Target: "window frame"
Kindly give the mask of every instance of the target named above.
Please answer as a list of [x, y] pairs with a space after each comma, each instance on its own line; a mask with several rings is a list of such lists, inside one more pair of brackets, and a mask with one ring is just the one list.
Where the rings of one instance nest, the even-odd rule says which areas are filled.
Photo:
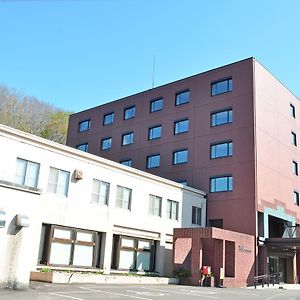
[[[175, 221], [178, 221], [179, 217], [179, 202], [174, 200], [168, 199], [167, 200], [167, 204], [166, 211], [167, 219]], [[175, 219], [174, 216], [173, 207], [175, 204], [175, 208], [176, 214]], [[170, 211], [169, 208], [169, 203], [170, 205]]]
[[[40, 163], [29, 160], [19, 157], [17, 157], [16, 162], [16, 172], [14, 182], [19, 185], [21, 186], [28, 187], [35, 189], [37, 189], [38, 185], [40, 170]], [[33, 179], [34, 179], [34, 183], [33, 185], [27, 184], [26, 183], [29, 179], [29, 172], [31, 172], [31, 166], [35, 166], [37, 168]], [[18, 173], [19, 166], [18, 162], [22, 162], [21, 161], [25, 163], [26, 165], [24, 170], [22, 170], [24, 174], [23, 173], [21, 177]], [[19, 178], [20, 180], [17, 179]]]
[[[99, 179], [93, 178], [92, 185], [92, 189], [90, 203], [95, 204], [108, 206], [109, 205], [110, 187], [110, 183]], [[105, 199], [104, 201], [100, 201], [102, 198], [101, 192], [102, 184], [107, 186], [108, 187], [106, 191]], [[94, 183], [95, 182], [99, 183], [99, 193], [94, 193], [93, 189]], [[97, 195], [97, 200], [99, 201], [93, 201], [93, 195]]]
[[[112, 137], [105, 137], [107, 138], [102, 138], [101, 141], [101, 151], [105, 151], [111, 149], [112, 145]], [[102, 147], [104, 146], [104, 142], [108, 141], [108, 140], [110, 141], [109, 145], [110, 146], [106, 148]]]
[[[150, 113], [158, 112], [159, 111], [163, 110], [164, 106], [164, 101], [163, 97], [159, 98], [158, 98], [150, 101]], [[154, 104], [159, 101], [163, 103], [162, 104], [161, 108], [157, 108], [153, 107], [153, 103]]]
[[[110, 125], [114, 123], [114, 117], [115, 115], [113, 111], [112, 112], [104, 114], [103, 117], [103, 126], [105, 126]], [[111, 120], [109, 121], [111, 122], [106, 122], [106, 118], [110, 116], [112, 116]]]
[[[190, 132], [189, 131], [189, 118], [184, 118], [186, 119], [182, 119], [175, 121], [174, 122], [174, 135], [182, 134]], [[186, 122], [187, 120], [187, 129], [183, 131], [178, 128], [177, 130], [177, 124], [179, 128], [180, 123]]]
[[294, 205], [299, 206], [300, 205], [299, 201], [300, 203], [299, 198], [299, 192], [295, 190], [294, 189], [293, 194]]
[[[50, 166], [49, 168], [49, 172], [47, 188], [47, 192], [53, 194], [60, 196], [67, 197], [68, 197], [69, 188], [71, 176], [70, 177], [70, 172], [65, 170]], [[64, 193], [58, 193], [58, 182], [59, 184], [61, 174], [65, 174], [67, 179], [63, 186], [64, 188]], [[56, 182], [50, 182], [51, 173], [51, 169], [52, 170], [58, 171], [57, 178]], [[55, 187], [55, 191], [54, 192], [50, 190], [49, 189], [49, 185], [51, 184]]]
[[291, 117], [296, 118], [296, 110], [295, 106], [291, 103], [290, 104], [290, 116], [293, 116]]
[[[210, 127], [215, 127], [225, 125], [234, 123], [233, 122], [233, 111], [232, 107], [231, 107], [216, 111], [212, 111], [210, 114]], [[216, 116], [215, 119], [217, 118], [217, 114], [225, 113], [226, 111], [227, 113], [227, 121], [224, 123], [218, 123], [217, 125], [217, 121], [216, 119], [214, 123], [214, 116]]]
[[[158, 196], [157, 195], [149, 194], [149, 204], [148, 211], [149, 215], [156, 217], [162, 217], [162, 197]], [[158, 213], [156, 213], [157, 209], [156, 201], [158, 201]], [[153, 202], [151, 205], [151, 201], [153, 201]]]
[[[159, 168], [160, 166], [160, 153], [155, 153], [157, 154], [152, 154], [147, 156], [146, 163], [146, 169], [148, 169]], [[159, 158], [158, 163], [158, 165], [154, 166], [150, 166], [149, 163], [150, 163], [149, 159], [157, 157]]]
[[[118, 209], [119, 208], [126, 210], [131, 211], [132, 199], [132, 189], [124, 186], [117, 185], [116, 190], [116, 200], [115, 205]], [[125, 190], [129, 192], [129, 197], [128, 202], [126, 201], [124, 201], [124, 192]], [[118, 199], [118, 190], [121, 189], [122, 189], [122, 199]], [[127, 203], [127, 206], [123, 205]]]
[[292, 169], [293, 175], [299, 176], [298, 175], [298, 162], [294, 160], [292, 162]]
[[296, 146], [297, 148], [297, 134], [293, 131], [291, 131], [292, 141], [292, 145]]
[[[162, 131], [162, 127], [161, 125], [158, 125], [150, 127], [148, 129], [148, 140], [154, 140], [162, 138], [161, 137]], [[160, 128], [160, 135], [157, 137], [151, 137], [151, 134], [152, 130], [156, 129], [159, 128]]]
[[192, 206], [192, 218], [191, 223], [194, 225], [200, 225], [201, 227], [202, 223], [202, 207], [196, 206]]
[[[209, 189], [210, 193], [215, 193], [228, 192], [232, 192], [233, 190], [233, 177], [230, 173], [230, 175], [221, 175], [210, 177], [209, 180], [210, 184]], [[219, 180], [223, 179], [226, 178], [226, 189], [222, 190], [217, 190], [217, 182], [216, 182], [219, 178]], [[212, 190], [213, 185], [212, 181], [215, 180], [214, 187], [215, 185], [215, 190]]]
[[[217, 159], [221, 158], [232, 157], [233, 155], [233, 141], [231, 140], [226, 140], [228, 141], [216, 142], [211, 144], [210, 147], [210, 159]], [[212, 147], [222, 146], [220, 145], [224, 145], [227, 144], [226, 151], [227, 151], [226, 155], [220, 156], [222, 155], [217, 155], [217, 149], [213, 150], [214, 148]], [[231, 144], [231, 148], [230, 146]]]
[[[124, 108], [124, 117], [123, 115], [124, 120], [127, 120], [135, 118], [136, 112], [136, 107], [137, 106], [134, 105]], [[128, 111], [132, 111], [133, 113], [129, 116], [127, 117], [126, 115]]]
[[[176, 92], [175, 97], [175, 106], [178, 106], [190, 103], [191, 98], [190, 95], [190, 89], [186, 89], [178, 92]], [[187, 93], [189, 94], [188, 100], [187, 100], [183, 102], [180, 99], [180, 95], [184, 94]]]
[[[89, 131], [91, 127], [91, 119], [88, 119], [78, 122], [78, 133]], [[85, 123], [89, 124], [88, 125], [86, 129], [81, 129], [81, 126]]]
[[[172, 160], [173, 165], [180, 165], [187, 164], [188, 162], [188, 148], [185, 148], [181, 149], [173, 151], [173, 155]], [[178, 159], [177, 160], [175, 159], [177, 154], [181, 153], [179, 152], [185, 152], [187, 153], [186, 157], [186, 161], [180, 162], [178, 162], [177, 163]]]
[[[130, 145], [134, 143], [134, 132], [132, 131], [130, 132], [129, 132], [122, 134], [122, 139], [121, 144], [122, 146], [126, 146]], [[124, 143], [124, 139], [129, 136], [130, 138], [129, 143]]]
[[[222, 79], [221, 79], [211, 82], [211, 97], [212, 97], [223, 94], [230, 92], [232, 92], [233, 88], [233, 82], [232, 77], [227, 77]], [[227, 82], [227, 84], [226, 91], [218, 92], [217, 89], [217, 84], [220, 84], [225, 82]], [[215, 86], [216, 86], [215, 91], [213, 91], [214, 87]]]

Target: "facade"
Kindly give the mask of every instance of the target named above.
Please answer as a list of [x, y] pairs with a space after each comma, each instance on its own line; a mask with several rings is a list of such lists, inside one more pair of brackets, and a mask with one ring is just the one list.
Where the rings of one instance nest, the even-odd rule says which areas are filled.
[[[300, 190], [298, 167], [300, 160], [299, 140], [300, 130], [300, 107], [299, 100], [258, 62], [253, 57], [158, 87], [74, 114], [70, 116], [67, 143], [70, 146], [182, 183], [192, 187], [208, 191], [207, 214], [207, 225], [250, 235], [261, 241], [259, 247], [255, 244], [253, 251], [258, 258], [255, 263], [255, 274], [265, 274], [269, 272], [281, 272], [281, 280], [288, 282], [296, 282], [300, 272], [299, 256], [295, 244], [283, 246], [273, 245], [271, 239], [282, 238], [288, 228], [290, 233], [300, 222], [299, 194]], [[295, 229], [292, 238], [298, 236]]]
[[29, 272], [43, 267], [60, 268], [70, 268], [80, 270], [102, 270], [108, 274], [112, 270], [127, 271], [131, 270], [157, 272], [162, 275], [170, 275], [172, 271], [173, 227], [200, 227], [206, 224], [206, 201], [204, 192], [102, 158], [25, 133], [0, 125], [0, 142], [2, 146], [0, 161], [0, 242], [1, 246], [0, 267], [0, 286], [20, 288], [29, 284]]

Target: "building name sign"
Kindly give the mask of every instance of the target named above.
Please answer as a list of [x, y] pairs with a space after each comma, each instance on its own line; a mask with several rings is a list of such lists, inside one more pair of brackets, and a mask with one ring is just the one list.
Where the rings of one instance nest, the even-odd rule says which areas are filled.
[[251, 250], [244, 247], [245, 246], [240, 245], [239, 247], [239, 251], [242, 252], [247, 253], [251, 253], [252, 251]]

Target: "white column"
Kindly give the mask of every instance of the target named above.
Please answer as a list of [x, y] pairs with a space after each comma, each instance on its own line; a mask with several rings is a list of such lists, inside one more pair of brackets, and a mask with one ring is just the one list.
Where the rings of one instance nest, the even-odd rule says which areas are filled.
[[104, 247], [103, 266], [104, 275], [105, 274], [110, 274], [111, 266], [112, 251], [113, 241], [113, 237], [112, 230], [108, 230], [104, 235], [103, 242], [104, 240], [104, 245], [101, 247]]

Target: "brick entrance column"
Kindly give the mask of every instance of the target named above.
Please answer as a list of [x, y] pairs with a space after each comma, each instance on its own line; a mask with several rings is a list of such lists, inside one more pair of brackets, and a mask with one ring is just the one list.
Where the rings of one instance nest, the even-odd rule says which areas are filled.
[[191, 282], [193, 285], [197, 285], [201, 284], [199, 282], [200, 278], [201, 280], [200, 269], [202, 265], [202, 239], [201, 239], [199, 234], [195, 235], [194, 235], [192, 239], [191, 264], [191, 272], [192, 276], [191, 278]]

